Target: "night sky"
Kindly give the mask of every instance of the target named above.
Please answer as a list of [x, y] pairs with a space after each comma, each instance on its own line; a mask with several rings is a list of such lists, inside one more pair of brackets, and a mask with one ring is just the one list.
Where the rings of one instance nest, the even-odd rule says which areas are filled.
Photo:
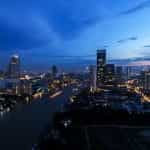
[[149, 59], [150, 53], [150, 18], [149, 20], [150, 12], [150, 0], [0, 0], [0, 68], [4, 67], [8, 62], [10, 55], [16, 53], [20, 53], [22, 64], [25, 69], [48, 69], [53, 64], [63, 65], [66, 66], [80, 65], [88, 62], [92, 62], [97, 48], [106, 48], [108, 52], [108, 59], [117, 59], [138, 58]]

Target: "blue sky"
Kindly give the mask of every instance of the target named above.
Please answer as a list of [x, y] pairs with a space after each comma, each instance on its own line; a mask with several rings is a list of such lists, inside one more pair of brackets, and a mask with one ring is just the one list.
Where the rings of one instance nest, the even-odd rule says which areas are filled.
[[54, 0], [56, 1], [48, 0], [0, 0], [0, 53], [1, 67], [8, 63], [9, 56], [14, 53], [19, 53], [21, 57], [23, 66], [28, 69], [37, 68], [41, 68], [48, 69], [53, 63], [64, 65], [82, 64], [85, 62], [89, 62], [93, 59], [97, 48], [106, 48], [108, 53], [108, 59], [123, 59], [139, 57], [148, 58], [150, 54], [150, 21], [149, 17], [150, 13], [150, 0]]

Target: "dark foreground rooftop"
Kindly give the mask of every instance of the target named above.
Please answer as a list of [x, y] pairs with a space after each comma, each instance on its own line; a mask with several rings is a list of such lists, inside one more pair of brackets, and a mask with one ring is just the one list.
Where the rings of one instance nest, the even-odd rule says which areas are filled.
[[47, 133], [40, 141], [36, 149], [39, 150], [47, 150], [51, 149], [72, 150], [149, 150], [150, 144], [150, 114], [146, 113], [142, 114], [136, 113], [129, 114], [128, 112], [120, 111], [114, 111], [110, 109], [102, 108], [97, 110], [96, 108], [93, 110], [75, 111], [56, 114], [54, 121], [54, 126], [52, 130]]
[[59, 149], [64, 150], [115, 150], [149, 150], [150, 144], [150, 128], [144, 128], [134, 127], [130, 128], [128, 127], [102, 126], [84, 126], [82, 127], [70, 127], [59, 132], [59, 136], [62, 138], [50, 139], [48, 139], [42, 142], [39, 146], [39, 150]]

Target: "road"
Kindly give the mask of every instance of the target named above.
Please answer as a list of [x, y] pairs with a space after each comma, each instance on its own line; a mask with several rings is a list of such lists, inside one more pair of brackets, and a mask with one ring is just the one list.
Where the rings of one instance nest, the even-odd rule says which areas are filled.
[[31, 150], [31, 147], [33, 143], [37, 140], [37, 138], [44, 129], [51, 121], [55, 112], [60, 111], [63, 105], [63, 104], [67, 102], [68, 98], [71, 94], [71, 88], [68, 88], [64, 90], [64, 94], [61, 95], [53, 99], [47, 99], [37, 100], [33, 102], [29, 105], [24, 105], [19, 107], [13, 112], [11, 112], [5, 115], [1, 118], [0, 119], [0, 150], [12, 150], [10, 149], [19, 150]]
[[127, 83], [127, 88], [130, 89], [134, 88], [134, 92], [137, 93], [137, 94], [142, 96], [141, 101], [144, 102], [148, 102], [149, 104], [150, 100], [150, 97], [145, 95], [143, 95], [145, 94], [140, 91], [140, 87], [137, 86], [135, 87], [128, 84]]

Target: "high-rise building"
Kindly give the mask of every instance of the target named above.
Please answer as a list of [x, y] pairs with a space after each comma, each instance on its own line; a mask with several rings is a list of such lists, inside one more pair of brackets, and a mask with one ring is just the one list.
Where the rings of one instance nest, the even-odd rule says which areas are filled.
[[20, 94], [23, 94], [32, 95], [32, 84], [30, 80], [20, 80], [20, 87], [19, 88]]
[[106, 73], [105, 78], [106, 82], [111, 82], [115, 80], [115, 65], [113, 64], [107, 64], [106, 67]]
[[90, 68], [90, 89], [92, 92], [96, 90], [96, 66], [95, 65], [91, 65]]
[[9, 78], [19, 78], [20, 76], [20, 59], [18, 55], [13, 55], [13, 57], [12, 55], [9, 63], [8, 70], [7, 74]]
[[132, 67], [130, 66], [126, 66], [125, 69], [125, 80], [129, 80], [131, 78], [132, 72]]
[[58, 70], [56, 66], [54, 64], [52, 67], [52, 76], [55, 77], [57, 76]]
[[141, 80], [142, 84], [141, 84], [144, 90], [150, 90], [150, 72], [148, 71], [144, 71], [146, 72], [142, 72], [141, 75]]
[[97, 84], [98, 86], [104, 83], [105, 79], [106, 65], [106, 50], [105, 49], [103, 50], [97, 50]]
[[20, 80], [18, 79], [11, 78], [13, 79], [7, 79], [5, 80], [5, 84], [6, 92], [9, 94], [15, 95], [19, 95], [20, 93], [20, 87], [19, 89], [20, 85]]
[[122, 66], [117, 66], [115, 70], [115, 75], [116, 79], [118, 82], [122, 81], [123, 74], [123, 70]]

